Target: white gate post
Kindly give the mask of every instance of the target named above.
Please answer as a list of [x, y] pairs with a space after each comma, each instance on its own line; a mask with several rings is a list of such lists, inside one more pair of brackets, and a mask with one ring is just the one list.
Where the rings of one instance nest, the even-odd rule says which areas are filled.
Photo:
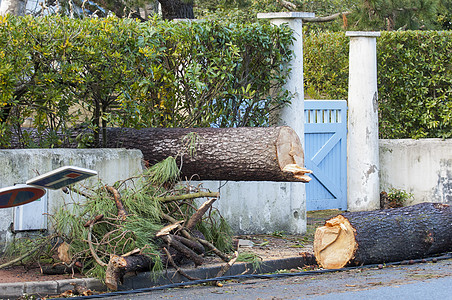
[[[237, 234], [269, 233], [282, 230], [292, 234], [304, 234], [307, 228], [306, 215], [306, 196], [304, 183], [262, 181], [256, 182], [240, 182], [202, 181], [204, 188], [220, 191], [222, 201], [217, 201], [215, 205]], [[292, 49], [296, 57], [290, 63], [291, 73], [285, 88], [293, 95], [290, 106], [281, 111], [282, 124], [292, 127], [298, 135], [302, 144], [304, 144], [304, 107], [303, 74], [302, 31], [302, 18], [314, 17], [314, 13], [289, 12], [291, 13], [274, 13], [258, 14], [258, 18], [270, 19], [271, 23], [278, 25], [285, 23], [293, 30], [295, 39]]]
[[[292, 94], [291, 104], [283, 108], [280, 113], [281, 125], [286, 125], [294, 129], [298, 136], [304, 149], [304, 98], [303, 63], [303, 43], [302, 18], [311, 18], [315, 17], [315, 13], [301, 12], [279, 12], [277, 13], [259, 13], [256, 18], [263, 19], [269, 19], [272, 24], [279, 26], [285, 23], [293, 31], [293, 35], [295, 39], [291, 48], [294, 54], [294, 58], [291, 61], [289, 66], [291, 69], [288, 80], [284, 87], [287, 90]], [[292, 232], [300, 233], [306, 231], [306, 192], [304, 183], [288, 183], [288, 191], [285, 187], [286, 183], [280, 183], [280, 192], [287, 193], [284, 196], [289, 198], [292, 214], [289, 219], [292, 224]]]
[[378, 115], [377, 69], [376, 48], [376, 38], [380, 36], [380, 32], [347, 32], [346, 35], [350, 37], [349, 64], [348, 116], [347, 154], [348, 158], [348, 211], [374, 210], [379, 208], [379, 158]]
[[316, 15], [314, 13], [300, 12], [280, 12], [278, 13], [258, 13], [257, 16], [260, 19], [270, 19], [271, 23], [278, 26], [285, 23], [293, 30], [293, 34], [295, 39], [291, 49], [294, 53], [294, 57], [290, 63], [291, 72], [290, 72], [288, 80], [284, 88], [289, 91], [293, 95], [290, 106], [283, 108], [280, 115], [282, 125], [290, 126], [298, 135], [303, 146], [304, 146], [304, 95], [303, 72], [303, 61], [302, 18], [312, 18]]

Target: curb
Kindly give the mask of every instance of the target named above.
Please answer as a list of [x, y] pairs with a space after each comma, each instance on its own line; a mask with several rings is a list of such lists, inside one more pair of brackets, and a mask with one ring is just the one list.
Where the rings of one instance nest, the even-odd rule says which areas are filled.
[[[106, 287], [100, 280], [92, 278], [74, 279], [47, 281], [26, 282], [16, 283], [0, 283], [0, 299], [16, 299], [24, 295], [35, 295], [41, 297], [60, 294], [68, 290], [73, 288], [72, 283], [85, 285], [89, 289], [98, 292], [107, 291]], [[255, 274], [272, 273], [279, 270], [294, 269], [308, 265], [316, 264], [314, 257], [307, 257], [299, 256], [273, 260], [263, 261], [257, 269], [254, 269], [251, 263], [235, 263], [224, 275]], [[190, 281], [175, 271], [170, 270], [161, 274], [156, 280], [152, 280], [150, 272], [144, 272], [134, 276], [125, 276], [124, 282], [119, 288], [120, 291], [159, 286], [174, 283], [185, 282]], [[195, 268], [182, 269], [188, 276], [204, 279], [212, 278], [216, 277], [222, 266], [220, 265], [208, 266]]]

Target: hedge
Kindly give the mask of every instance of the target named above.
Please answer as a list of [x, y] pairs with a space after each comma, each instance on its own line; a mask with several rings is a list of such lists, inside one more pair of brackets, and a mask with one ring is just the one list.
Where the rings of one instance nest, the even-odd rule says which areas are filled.
[[[448, 31], [397, 31], [395, 32], [382, 32], [381, 37], [377, 38], [377, 48], [380, 138], [448, 138], [452, 136], [452, 32]], [[305, 36], [304, 53], [305, 83], [307, 92], [313, 98], [347, 99], [348, 77], [348, 54], [349, 40], [344, 33], [318, 33]]]
[[[286, 26], [275, 27], [267, 23], [238, 24], [215, 21], [189, 22], [168, 22], [155, 18], [147, 22], [111, 17], [103, 19], [90, 18], [82, 20], [56, 16], [35, 18], [30, 16], [21, 17], [8, 16], [0, 18], [0, 104], [2, 108], [0, 115], [1, 146], [7, 147], [12, 125], [22, 137], [24, 147], [57, 147], [66, 143], [51, 132], [70, 132], [74, 126], [88, 126], [96, 132], [94, 136], [82, 138], [79, 143], [101, 145], [101, 128], [108, 126], [135, 127], [187, 127], [210, 126], [220, 127], [243, 126], [266, 126], [270, 124], [272, 111], [288, 103], [291, 95], [281, 88], [287, 80], [289, 70], [285, 67], [292, 57], [290, 46], [293, 41], [291, 30]], [[33, 118], [33, 126], [48, 136], [38, 145], [34, 145], [19, 128], [25, 118]]]

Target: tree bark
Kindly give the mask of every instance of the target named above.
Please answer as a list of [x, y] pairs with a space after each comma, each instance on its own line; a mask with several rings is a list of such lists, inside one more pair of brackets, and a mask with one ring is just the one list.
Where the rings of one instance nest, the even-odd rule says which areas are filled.
[[176, 19], [194, 19], [193, 5], [193, 1], [181, 0], [159, 0], [162, 10], [162, 15], [163, 19], [171, 20]]
[[[309, 171], [297, 173], [283, 171], [284, 167], [295, 164], [304, 167], [304, 153], [299, 139], [295, 132], [289, 127], [274, 127], [260, 128], [244, 127], [240, 128], [147, 128], [139, 130], [128, 128], [107, 128], [107, 147], [112, 148], [118, 147], [139, 149], [143, 152], [144, 158], [152, 164], [163, 160], [170, 156], [176, 157], [182, 153], [182, 176], [188, 179], [205, 180], [263, 181], [310, 181], [304, 174]], [[193, 133], [197, 135], [193, 156], [186, 154], [187, 147], [183, 138], [189, 133]], [[181, 163], [180, 158], [177, 163]]]
[[422, 258], [441, 253], [452, 251], [452, 209], [449, 205], [434, 203], [422, 203], [413, 206], [383, 210], [364, 212], [352, 212], [339, 215], [325, 222], [325, 226], [317, 228], [314, 241], [314, 250], [316, 258], [320, 265], [328, 270], [348, 266], [392, 262]]
[[128, 272], [139, 272], [148, 271], [152, 268], [153, 264], [152, 260], [148, 256], [137, 254], [138, 255], [124, 256], [112, 255], [108, 264], [106, 272], [105, 282], [108, 288], [112, 290], [117, 290], [118, 284], [122, 282], [124, 275]]
[[80, 269], [74, 266], [60, 265], [52, 265], [50, 266], [45, 265], [41, 266], [41, 272], [44, 274], [49, 275], [53, 275], [68, 274], [79, 273], [80, 271]]
[[320, 23], [333, 21], [341, 17], [343, 17], [348, 15], [352, 12], [346, 11], [342, 12], [340, 12], [327, 16], [321, 17], [307, 18], [303, 18], [303, 22], [313, 22]]
[[[146, 128], [142, 129], [124, 128], [106, 128], [106, 148], [119, 148], [138, 149], [142, 151], [145, 160], [152, 164], [163, 160], [170, 156], [183, 156], [176, 160], [182, 166], [182, 178], [200, 180], [262, 181], [289, 181], [308, 182], [312, 179], [304, 174], [312, 172], [304, 168], [304, 153], [299, 139], [294, 130], [289, 127], [283, 126], [281, 127], [250, 127], [228, 128]], [[193, 155], [188, 155], [186, 135], [194, 133], [197, 137], [193, 145]], [[23, 128], [38, 145], [41, 138], [35, 129], [29, 128]], [[92, 134], [88, 129], [73, 131], [71, 138], [75, 139], [77, 135]], [[17, 136], [13, 136], [10, 148], [20, 148], [21, 144]], [[73, 142], [61, 146], [68, 148], [76, 148], [78, 144]], [[61, 136], [62, 141], [69, 139]]]

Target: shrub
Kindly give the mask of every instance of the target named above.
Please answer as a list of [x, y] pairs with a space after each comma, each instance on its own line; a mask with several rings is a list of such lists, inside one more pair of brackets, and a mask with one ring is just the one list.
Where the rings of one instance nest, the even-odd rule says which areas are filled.
[[[425, 138], [430, 137], [447, 138], [452, 136], [452, 114], [450, 97], [452, 93], [452, 65], [450, 60], [452, 43], [452, 32], [422, 31], [400, 31], [396, 32], [382, 32], [381, 37], [377, 38], [377, 52], [378, 74], [380, 138]], [[347, 99], [348, 71], [348, 39], [344, 33], [320, 33], [306, 36], [305, 41], [305, 81], [308, 93], [317, 98]]]
[[269, 125], [271, 112], [288, 103], [290, 96], [282, 87], [286, 81], [289, 70], [283, 67], [291, 60], [292, 31], [286, 26], [276, 27], [264, 22], [258, 23], [236, 24], [222, 21], [186, 22], [171, 22], [155, 19], [142, 23], [135, 20], [114, 18], [77, 20], [56, 16], [49, 16], [40, 18], [7, 16], [0, 19], [0, 55], [4, 58], [0, 62], [1, 113], [0, 118], [0, 132], [3, 136], [1, 146], [7, 146], [11, 125], [19, 132], [24, 147], [36, 146], [57, 147], [66, 143], [54, 133], [37, 145], [31, 143], [20, 129], [20, 124], [28, 117], [34, 117], [34, 126], [41, 132], [68, 132], [67, 137], [74, 126], [86, 125], [94, 130], [94, 144], [101, 146], [102, 127], [110, 126], [133, 127], [265, 126]]

